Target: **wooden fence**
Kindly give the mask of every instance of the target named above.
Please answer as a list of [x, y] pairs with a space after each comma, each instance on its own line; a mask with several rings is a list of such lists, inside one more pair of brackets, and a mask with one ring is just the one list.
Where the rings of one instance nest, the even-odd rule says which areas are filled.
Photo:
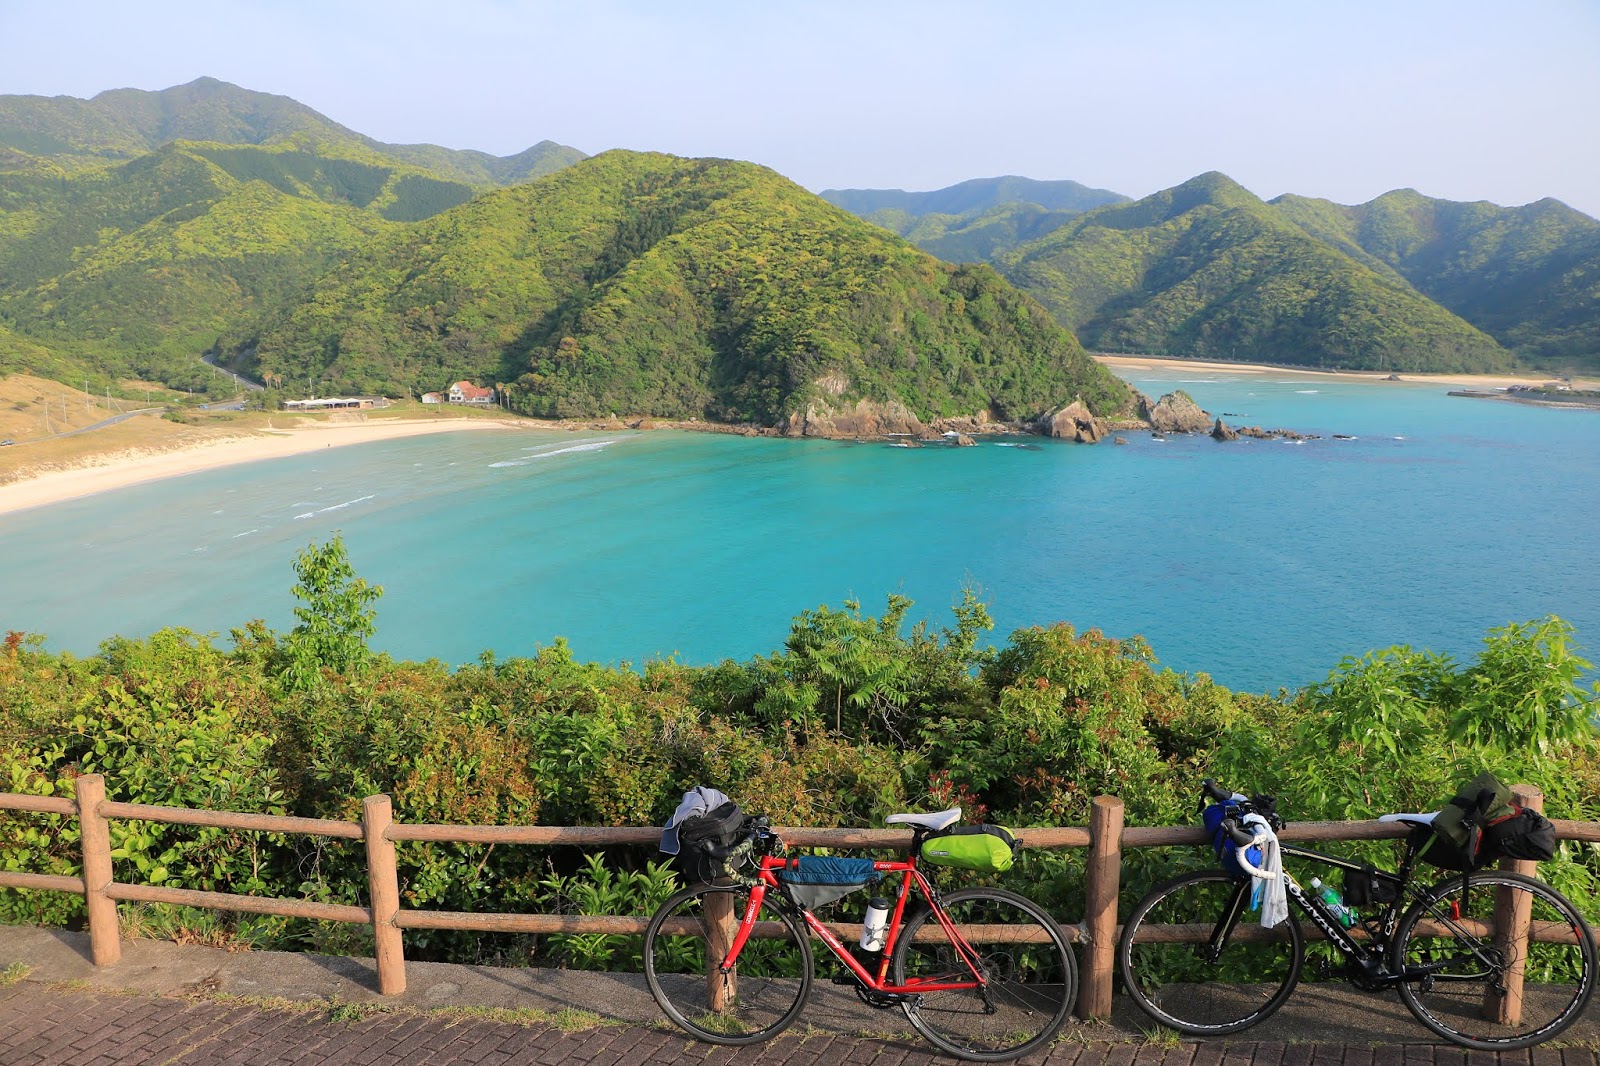
[[[401, 908], [395, 845], [401, 841], [574, 846], [655, 845], [660, 828], [501, 826], [420, 824], [394, 821], [388, 795], [366, 797], [361, 823], [109, 802], [100, 774], [77, 777], [75, 799], [0, 793], [0, 809], [77, 816], [81, 825], [82, 878], [0, 871], [0, 887], [73, 893], [85, 897], [93, 964], [108, 967], [120, 959], [117, 901], [156, 902], [219, 910], [366, 924], [373, 926], [379, 991], [386, 996], [404, 992], [406, 983], [402, 935], [405, 929], [436, 929], [507, 933], [643, 934], [649, 917], [449, 912]], [[118, 819], [363, 840], [367, 857], [369, 906], [357, 906], [116, 882], [113, 870], [108, 822]], [[1030, 828], [1018, 832], [1025, 848], [1088, 848], [1085, 912], [1080, 923], [1062, 925], [1069, 940], [1082, 945], [1081, 986], [1077, 1009], [1083, 1018], [1106, 1018], [1111, 1007], [1122, 850], [1129, 848], [1208, 844], [1206, 834], [1194, 827], [1126, 827], [1122, 800], [1104, 795], [1093, 800], [1088, 827]], [[779, 828], [786, 843], [808, 847], [906, 850], [910, 833], [898, 830]], [[1404, 836], [1404, 826], [1374, 822], [1292, 823], [1279, 836], [1292, 842], [1372, 840]], [[1557, 820], [1554, 826], [1562, 839], [1600, 842], [1600, 824]], [[1542, 809], [1542, 794], [1520, 786], [1514, 791], [1522, 805]], [[1532, 862], [1513, 867], [1532, 873]]]

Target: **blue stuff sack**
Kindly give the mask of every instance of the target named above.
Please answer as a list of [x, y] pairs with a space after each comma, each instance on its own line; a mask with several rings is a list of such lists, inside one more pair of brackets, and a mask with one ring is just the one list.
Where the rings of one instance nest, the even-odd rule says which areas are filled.
[[791, 860], [789, 866], [779, 871], [778, 876], [790, 900], [807, 909], [815, 909], [837, 900], [878, 880], [880, 876], [871, 859], [824, 856], [807, 856]]
[[[1227, 817], [1238, 817], [1238, 805], [1232, 802], [1224, 804], [1212, 804], [1203, 809], [1202, 818], [1204, 827], [1210, 835], [1214, 849], [1224, 870], [1231, 875], [1237, 877], [1251, 876], [1240, 866], [1237, 855], [1239, 847], [1225, 831], [1222, 824]], [[1246, 851], [1246, 857], [1251, 864], [1259, 867], [1263, 857], [1259, 845], [1251, 845]]]

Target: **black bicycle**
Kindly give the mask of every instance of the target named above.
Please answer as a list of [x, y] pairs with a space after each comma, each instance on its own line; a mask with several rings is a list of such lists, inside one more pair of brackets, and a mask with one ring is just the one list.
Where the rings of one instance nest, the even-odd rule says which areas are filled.
[[[1492, 1050], [1524, 1048], [1556, 1036], [1580, 1017], [1595, 990], [1596, 948], [1592, 934], [1575, 906], [1547, 883], [1514, 873], [1487, 869], [1453, 874], [1430, 886], [1415, 878], [1421, 845], [1416, 832], [1407, 841], [1399, 868], [1393, 872], [1292, 844], [1279, 844], [1283, 859], [1307, 860], [1342, 873], [1347, 895], [1367, 900], [1372, 913], [1351, 922], [1285, 872], [1284, 882], [1291, 915], [1268, 930], [1249, 912], [1257, 878], [1215, 868], [1187, 874], [1158, 885], [1137, 905], [1126, 923], [1117, 949], [1120, 972], [1129, 995], [1152, 1019], [1185, 1034], [1201, 1036], [1236, 1033], [1271, 1016], [1293, 993], [1306, 962], [1306, 934], [1294, 916], [1297, 911], [1326, 942], [1325, 976], [1342, 977], [1362, 991], [1396, 990], [1413, 1015], [1436, 1034], [1465, 1047]], [[1240, 823], [1250, 814], [1259, 814], [1275, 829], [1282, 826], [1270, 797], [1248, 798], [1219, 788], [1209, 779], [1202, 786], [1207, 799], [1236, 806], [1221, 825], [1236, 844], [1247, 849], [1257, 836]], [[1391, 815], [1386, 819], [1414, 825], [1428, 824], [1415, 816]]]

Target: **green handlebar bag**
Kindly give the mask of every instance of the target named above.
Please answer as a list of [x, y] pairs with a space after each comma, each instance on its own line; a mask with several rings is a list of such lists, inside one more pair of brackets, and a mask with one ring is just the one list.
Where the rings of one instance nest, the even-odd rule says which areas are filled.
[[1013, 865], [1017, 845], [1014, 836], [1005, 828], [986, 824], [958, 827], [936, 832], [924, 838], [919, 851], [919, 859], [932, 865], [950, 867], [984, 873], [999, 873], [1008, 869]]

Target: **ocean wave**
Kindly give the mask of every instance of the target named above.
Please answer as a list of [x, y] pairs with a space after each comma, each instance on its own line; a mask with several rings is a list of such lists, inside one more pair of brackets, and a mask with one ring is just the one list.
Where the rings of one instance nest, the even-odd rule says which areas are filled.
[[1296, 391], [1297, 394], [1318, 394], [1320, 390], [1314, 389], [1301, 389]]
[[617, 442], [613, 438], [551, 448], [551, 445], [538, 445], [523, 449], [530, 453], [526, 458], [515, 460], [505, 460], [488, 464], [490, 468], [519, 467], [528, 465], [534, 461], [570, 453], [599, 451]]
[[249, 530], [235, 534], [232, 539], [236, 539], [254, 534], [255, 533], [259, 532], [259, 528]]
[[368, 495], [326, 507], [296, 515], [295, 520], [305, 519], [345, 508], [375, 498], [376, 494]]

